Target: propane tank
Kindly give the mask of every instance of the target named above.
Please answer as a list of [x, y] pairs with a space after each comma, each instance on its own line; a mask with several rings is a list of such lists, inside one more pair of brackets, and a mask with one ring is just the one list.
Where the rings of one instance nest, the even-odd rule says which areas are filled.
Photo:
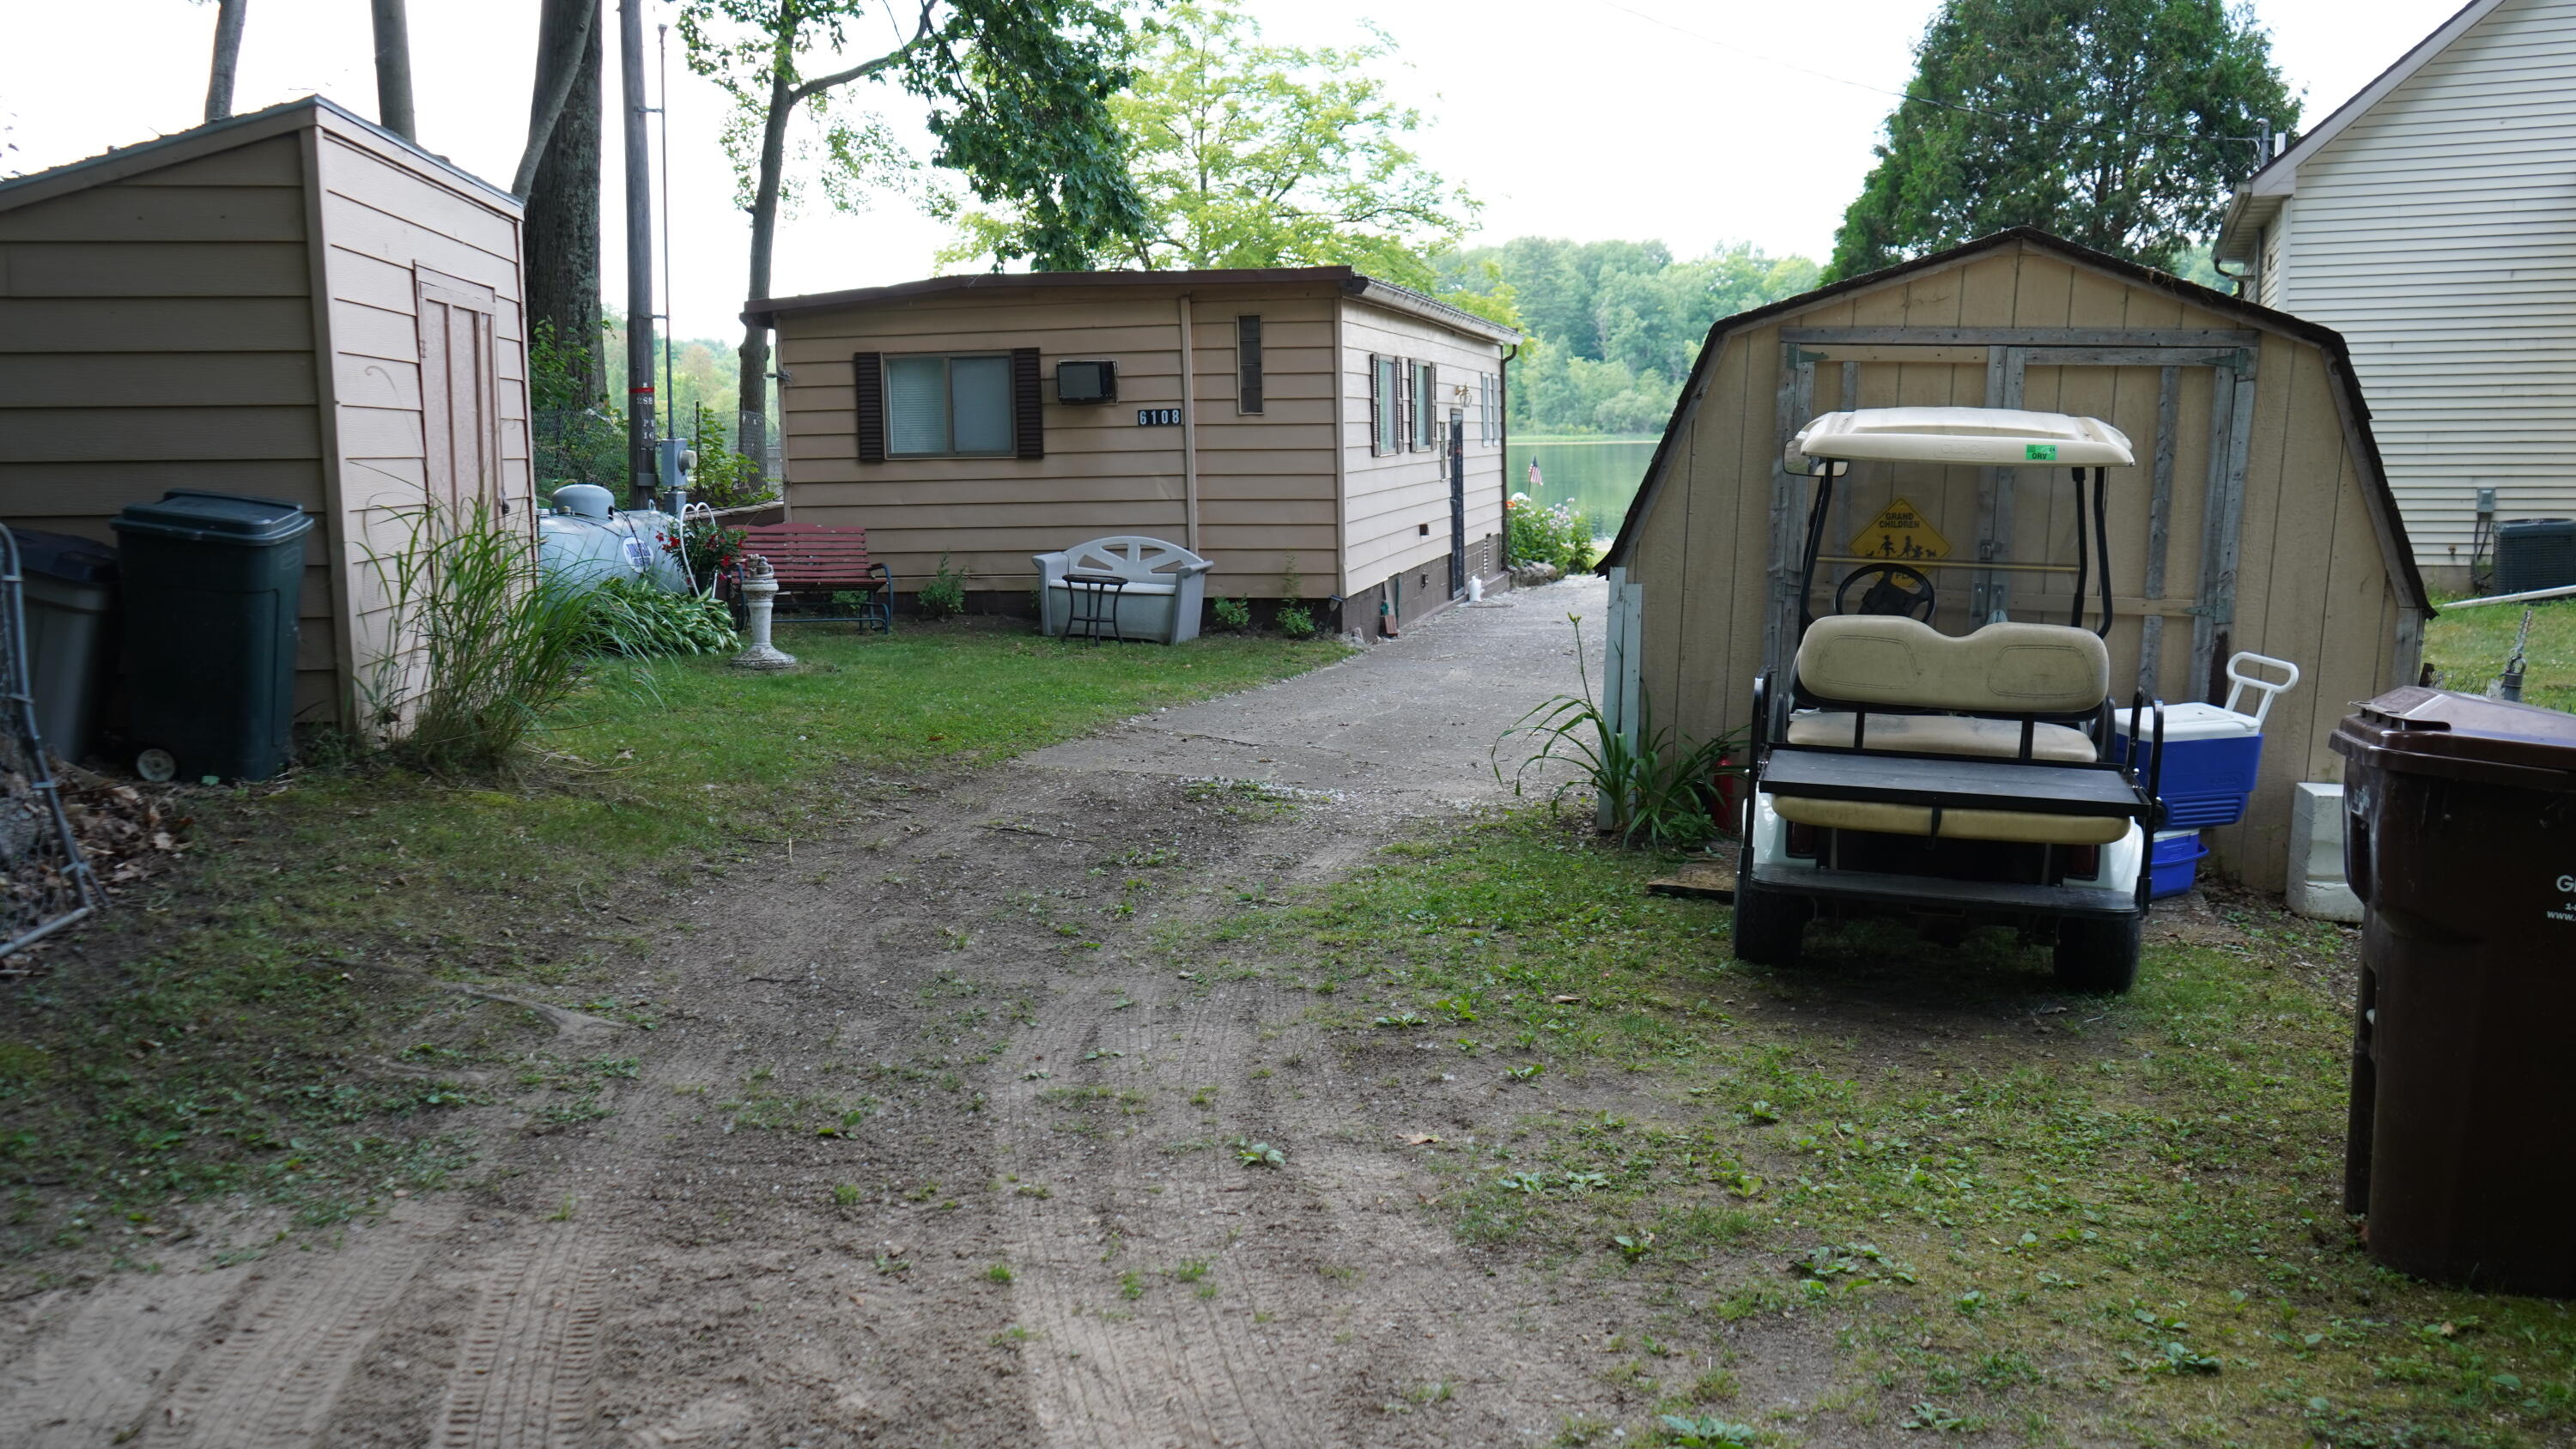
[[667, 592], [685, 592], [687, 585], [679, 562], [660, 541], [677, 533], [678, 520], [657, 510], [617, 510], [608, 489], [594, 485], [566, 484], [554, 494], [554, 510], [538, 519], [540, 573], [584, 592], [611, 578], [648, 579]]

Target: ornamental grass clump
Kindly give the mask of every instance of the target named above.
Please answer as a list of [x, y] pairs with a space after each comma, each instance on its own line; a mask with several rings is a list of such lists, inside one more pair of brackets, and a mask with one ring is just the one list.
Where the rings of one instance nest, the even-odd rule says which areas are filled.
[[432, 504], [408, 513], [405, 546], [390, 558], [369, 552], [389, 602], [386, 636], [395, 643], [374, 665], [367, 690], [373, 724], [388, 732], [387, 748], [401, 760], [434, 774], [486, 772], [503, 765], [540, 721], [573, 693], [590, 639], [591, 610], [580, 592], [540, 575], [528, 530], [479, 501], [461, 509]]
[[[1545, 774], [1549, 765], [1571, 766], [1567, 776], [1548, 787], [1546, 797], [1553, 811], [1569, 795], [1588, 791], [1604, 804], [1603, 828], [1628, 846], [1670, 849], [1693, 847], [1727, 828], [1717, 808], [1717, 784], [1723, 777], [1741, 775], [1742, 738], [1729, 734], [1690, 748], [1671, 729], [1654, 726], [1650, 699], [1641, 686], [1634, 734], [1613, 728], [1591, 689], [1581, 638], [1579, 615], [1568, 615], [1575, 632], [1581, 695], [1560, 694], [1535, 706], [1499, 736], [1488, 757], [1496, 779], [1522, 796], [1534, 771]], [[1507, 776], [1499, 769], [1499, 753], [1518, 736], [1538, 746]]]

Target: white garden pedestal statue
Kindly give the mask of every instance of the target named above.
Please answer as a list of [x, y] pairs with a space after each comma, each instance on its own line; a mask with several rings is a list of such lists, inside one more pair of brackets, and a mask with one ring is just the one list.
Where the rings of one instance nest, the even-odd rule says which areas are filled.
[[747, 554], [741, 564], [740, 586], [744, 597], [750, 643], [731, 662], [735, 667], [767, 671], [792, 668], [798, 660], [774, 646], [771, 641], [774, 601], [779, 589], [772, 567], [764, 557]]

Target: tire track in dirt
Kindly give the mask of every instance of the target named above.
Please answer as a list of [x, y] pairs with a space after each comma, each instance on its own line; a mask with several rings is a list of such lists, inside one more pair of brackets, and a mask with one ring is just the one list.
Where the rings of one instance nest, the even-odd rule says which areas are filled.
[[180, 1367], [175, 1385], [147, 1417], [142, 1443], [191, 1449], [287, 1449], [316, 1441], [350, 1372], [385, 1322], [386, 1311], [402, 1296], [460, 1210], [452, 1200], [405, 1204], [366, 1234], [365, 1241], [270, 1275], [241, 1301], [222, 1335]]
[[[1031, 1059], [1063, 1064], [1066, 1070], [1010, 1084], [995, 1105], [1002, 1155], [1048, 1195], [1015, 1194], [1004, 1219], [1040, 1427], [1060, 1446], [1315, 1446], [1338, 1442], [1313, 1416], [1273, 1330], [1265, 1336], [1252, 1287], [1263, 1274], [1220, 1272], [1221, 1265], [1248, 1260], [1237, 1226], [1248, 1193], [1286, 1187], [1244, 1179], [1234, 1158], [1202, 1124], [1194, 1151], [1170, 1152], [1164, 1139], [1185, 1100], [1201, 1087], [1237, 1092], [1259, 1041], [1258, 989], [1239, 982], [1180, 991], [1147, 962], [1110, 961], [1020, 1043]], [[1343, 839], [1310, 849], [1311, 820], [1297, 818], [1246, 831], [1226, 883], [1264, 886], [1336, 872], [1366, 848]], [[1211, 915], [1218, 892], [1197, 896], [1169, 925]], [[1354, 817], [1334, 823], [1357, 831], [1367, 823]], [[1223, 1112], [1222, 1102], [1207, 1102], [1211, 1122]], [[1230, 1298], [1214, 1278], [1233, 1280]]]
[[594, 1392], [593, 1373], [603, 1311], [603, 1267], [596, 1261], [596, 1246], [568, 1224], [515, 1251], [495, 1270], [450, 1378], [432, 1440], [437, 1449], [546, 1449], [576, 1443], [588, 1425]]
[[[112, 1280], [82, 1295], [62, 1294], [64, 1315], [27, 1353], [0, 1373], [0, 1444], [13, 1449], [61, 1449], [124, 1441], [135, 1433], [157, 1388], [226, 1300], [245, 1290], [245, 1274], [175, 1271], [148, 1277], [137, 1275]], [[26, 1331], [37, 1332], [49, 1314], [40, 1308]]]

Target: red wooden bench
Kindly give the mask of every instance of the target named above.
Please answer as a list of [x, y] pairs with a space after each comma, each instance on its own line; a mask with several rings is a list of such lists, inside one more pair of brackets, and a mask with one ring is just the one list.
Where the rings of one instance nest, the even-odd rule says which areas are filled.
[[[742, 553], [759, 555], [769, 563], [780, 586], [779, 605], [822, 606], [824, 613], [791, 612], [784, 615], [796, 622], [853, 622], [891, 632], [893, 583], [887, 566], [869, 558], [865, 529], [787, 522], [746, 527]], [[866, 597], [851, 613], [831, 613], [835, 594], [860, 594]], [[737, 581], [728, 578], [729, 591]]]

